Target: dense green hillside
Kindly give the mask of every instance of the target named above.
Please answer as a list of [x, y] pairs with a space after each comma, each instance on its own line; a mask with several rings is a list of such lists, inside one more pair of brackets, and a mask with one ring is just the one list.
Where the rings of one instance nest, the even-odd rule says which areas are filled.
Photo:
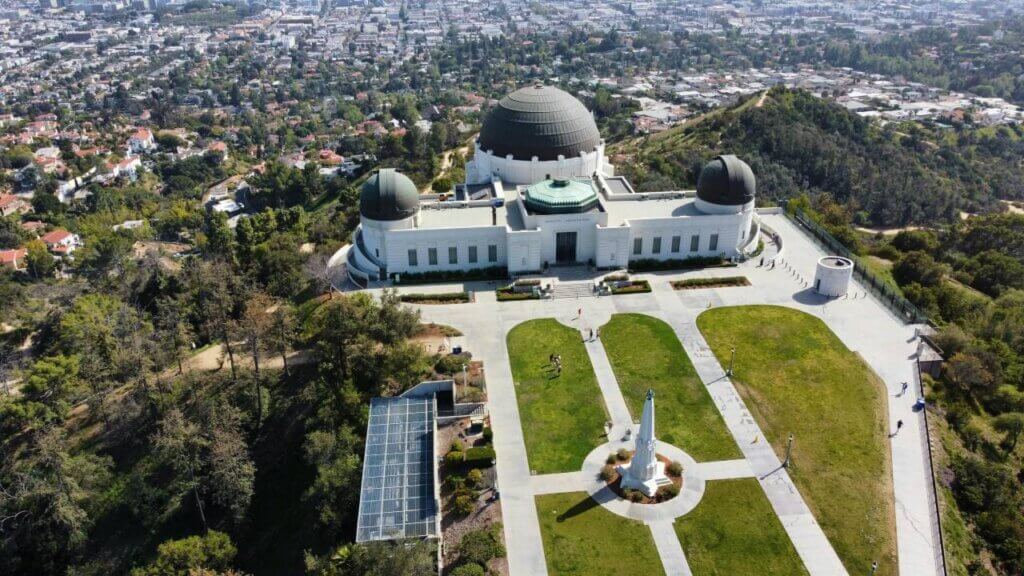
[[929, 126], [916, 123], [891, 123], [884, 126], [851, 113], [842, 107], [801, 90], [772, 89], [762, 99], [758, 94], [732, 108], [717, 110], [660, 134], [622, 141], [612, 147], [612, 153], [626, 156], [616, 163], [640, 191], [694, 185], [702, 163], [719, 153], [734, 153], [749, 163], [757, 176], [761, 202], [779, 202], [802, 193], [827, 194], [850, 209], [857, 224], [896, 225], [953, 221], [960, 211], [983, 212], [997, 209], [996, 198], [1024, 198], [1024, 177], [1020, 174], [1024, 132], [1018, 127]]

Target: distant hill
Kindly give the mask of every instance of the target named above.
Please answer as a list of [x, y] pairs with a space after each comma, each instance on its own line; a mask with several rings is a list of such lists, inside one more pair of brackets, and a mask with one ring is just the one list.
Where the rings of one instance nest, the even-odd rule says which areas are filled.
[[888, 226], [955, 220], [961, 212], [999, 211], [998, 199], [1024, 199], [1024, 131], [1019, 127], [977, 128], [966, 126], [925, 125], [917, 122], [892, 123], [883, 127], [805, 91], [778, 87], [751, 97], [731, 108], [716, 110], [657, 135], [627, 139], [609, 147], [620, 173], [625, 174], [639, 191], [695, 186], [701, 165], [716, 154], [733, 153], [749, 163], [757, 176], [760, 201], [777, 203], [805, 192], [813, 194], [827, 193], [839, 202], [855, 208], [857, 223]]

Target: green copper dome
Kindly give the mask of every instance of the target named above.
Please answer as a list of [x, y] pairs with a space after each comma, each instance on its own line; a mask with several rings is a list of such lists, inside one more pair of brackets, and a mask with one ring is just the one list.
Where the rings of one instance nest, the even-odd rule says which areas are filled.
[[598, 196], [590, 180], [546, 180], [527, 187], [525, 191], [525, 201], [527, 208], [536, 213], [543, 214], [554, 214], [575, 213], [586, 212], [598, 204]]

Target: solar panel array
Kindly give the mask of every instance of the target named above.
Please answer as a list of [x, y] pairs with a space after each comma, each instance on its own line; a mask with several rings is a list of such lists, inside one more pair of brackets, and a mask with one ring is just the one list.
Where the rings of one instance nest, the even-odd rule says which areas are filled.
[[364, 461], [356, 542], [430, 536], [437, 537], [437, 502], [435, 498], [434, 445], [434, 398], [375, 398], [371, 401]]

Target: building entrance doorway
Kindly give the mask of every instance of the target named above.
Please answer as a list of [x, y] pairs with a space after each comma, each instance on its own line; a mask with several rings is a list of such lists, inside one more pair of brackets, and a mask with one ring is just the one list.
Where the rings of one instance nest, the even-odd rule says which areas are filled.
[[558, 232], [556, 235], [556, 263], [563, 264], [574, 263], [577, 259], [577, 232]]

